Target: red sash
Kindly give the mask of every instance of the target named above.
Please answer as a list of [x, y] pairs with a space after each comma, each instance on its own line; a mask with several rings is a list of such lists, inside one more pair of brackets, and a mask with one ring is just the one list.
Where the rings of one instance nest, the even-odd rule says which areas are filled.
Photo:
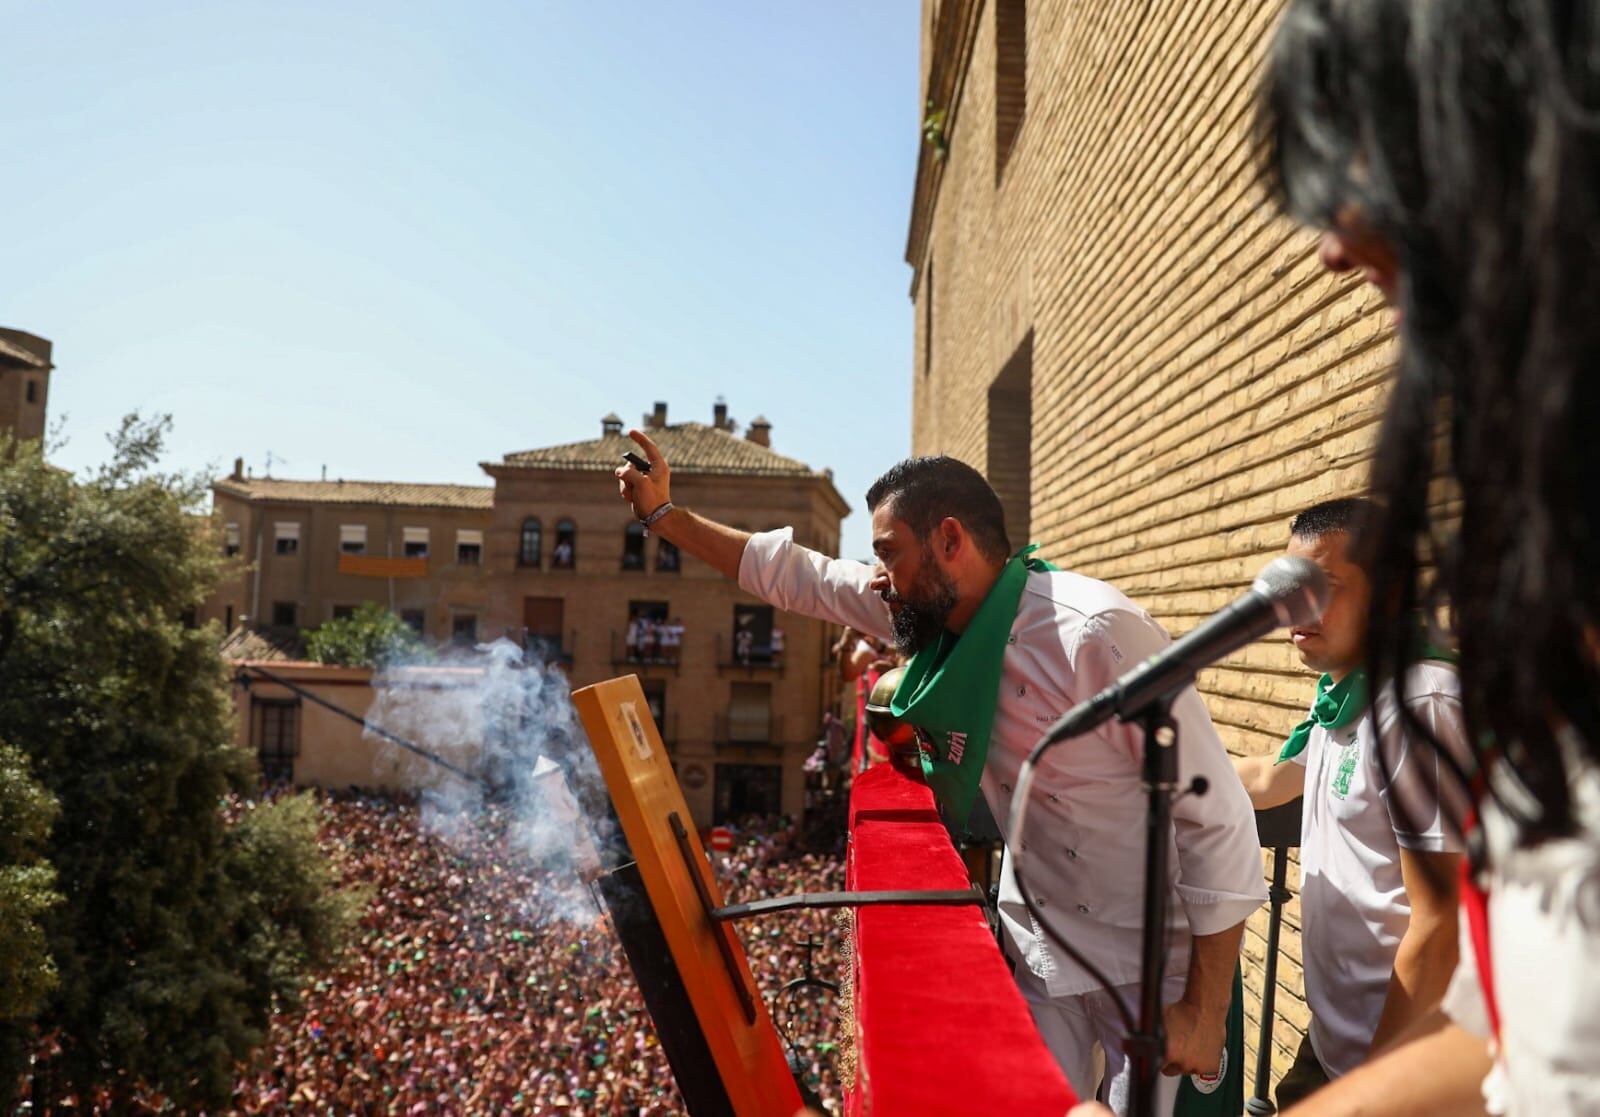
[[[1498, 1040], [1500, 1033], [1500, 1021], [1493, 977], [1487, 890], [1478, 884], [1478, 875], [1473, 871], [1472, 858], [1463, 858], [1461, 869], [1461, 901], [1476, 965], [1477, 974], [1492, 1034]], [[1477, 824], [1475, 817], [1468, 817], [1465, 829], [1470, 834]]]

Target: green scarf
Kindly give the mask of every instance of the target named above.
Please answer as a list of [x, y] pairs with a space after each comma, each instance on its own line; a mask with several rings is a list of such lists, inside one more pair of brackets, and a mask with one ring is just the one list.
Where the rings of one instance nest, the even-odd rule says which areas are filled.
[[1329, 674], [1323, 674], [1318, 680], [1316, 698], [1312, 704], [1309, 716], [1293, 729], [1278, 756], [1277, 763], [1288, 761], [1305, 750], [1314, 728], [1319, 725], [1330, 730], [1339, 729], [1352, 723], [1363, 715], [1368, 705], [1368, 678], [1365, 668], [1356, 668], [1336, 685]]
[[[1317, 695], [1311, 707], [1310, 716], [1294, 728], [1278, 755], [1277, 763], [1288, 761], [1306, 749], [1313, 728], [1318, 725], [1331, 730], [1342, 728], [1357, 720], [1365, 711], [1369, 702], [1369, 686], [1366, 668], [1352, 670], [1338, 685], [1333, 683], [1330, 675], [1323, 674], [1317, 682]], [[1454, 652], [1428, 641], [1425, 634], [1420, 639], [1419, 660], [1434, 660], [1454, 664], [1458, 659]]]
[[921, 730], [933, 748], [920, 753], [924, 774], [951, 825], [964, 828], [977, 794], [988, 751], [998, 699], [1003, 657], [1029, 572], [1058, 569], [1045, 561], [1028, 557], [1038, 545], [1023, 548], [1008, 561], [961, 636], [945, 631], [936, 643], [918, 652], [911, 660], [890, 704], [892, 715]]

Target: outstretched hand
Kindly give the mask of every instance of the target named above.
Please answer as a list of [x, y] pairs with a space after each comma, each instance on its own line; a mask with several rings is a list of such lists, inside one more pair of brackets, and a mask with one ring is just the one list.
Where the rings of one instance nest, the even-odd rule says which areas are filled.
[[666, 460], [655, 443], [641, 431], [631, 429], [628, 436], [639, 446], [650, 466], [649, 474], [643, 473], [631, 463], [626, 463], [615, 470], [613, 475], [618, 479], [620, 496], [632, 506], [635, 517], [642, 520], [670, 500], [670, 469]]

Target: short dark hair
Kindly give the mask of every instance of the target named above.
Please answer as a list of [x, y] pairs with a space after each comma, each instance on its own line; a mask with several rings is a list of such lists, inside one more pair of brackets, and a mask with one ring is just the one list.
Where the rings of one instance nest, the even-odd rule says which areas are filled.
[[1347, 534], [1352, 542], [1359, 539], [1364, 529], [1373, 519], [1375, 507], [1369, 499], [1353, 497], [1329, 500], [1308, 507], [1295, 516], [1290, 526], [1291, 536], [1307, 539], [1315, 539], [1327, 534], [1341, 532]]
[[909, 458], [891, 467], [868, 489], [865, 500], [870, 513], [888, 500], [893, 516], [908, 523], [919, 539], [926, 539], [947, 516], [959, 521], [984, 556], [1002, 562], [1013, 553], [1005, 527], [1004, 508], [992, 487], [977, 469], [952, 457], [941, 455]]

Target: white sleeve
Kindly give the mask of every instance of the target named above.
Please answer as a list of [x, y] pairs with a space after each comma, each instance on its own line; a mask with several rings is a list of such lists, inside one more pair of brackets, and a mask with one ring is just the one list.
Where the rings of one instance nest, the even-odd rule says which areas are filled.
[[873, 575], [872, 568], [861, 562], [831, 558], [794, 543], [791, 528], [753, 534], [746, 545], [739, 567], [739, 587], [778, 608], [802, 615], [844, 625], [887, 640], [894, 638], [888, 608], [880, 596], [868, 587]]
[[[1463, 853], [1465, 845], [1455, 821], [1464, 816], [1465, 803], [1456, 802], [1451, 790], [1456, 783], [1431, 742], [1411, 738], [1405, 731], [1405, 723], [1397, 717], [1390, 733], [1386, 733], [1380, 762], [1387, 762], [1389, 769], [1382, 793], [1399, 846], [1421, 852]], [[1435, 692], [1414, 696], [1406, 704], [1421, 725], [1444, 747], [1462, 757], [1468, 735], [1460, 702], [1452, 695]]]
[[[1177, 888], [1194, 935], [1220, 933], [1244, 921], [1267, 900], [1267, 891], [1253, 807], [1197, 691], [1191, 686], [1182, 692], [1172, 708], [1179, 735], [1179, 784], [1186, 789], [1196, 777], [1203, 777], [1208, 787], [1203, 795], [1183, 794], [1173, 805], [1173, 822], [1178, 864]], [[1070, 651], [1075, 689], [1088, 696], [1171, 643], [1167, 635], [1152, 619], [1133, 612], [1106, 612], [1091, 618], [1081, 629]], [[1143, 760], [1143, 734], [1140, 727], [1113, 721], [1104, 729], [1137, 763]]]

